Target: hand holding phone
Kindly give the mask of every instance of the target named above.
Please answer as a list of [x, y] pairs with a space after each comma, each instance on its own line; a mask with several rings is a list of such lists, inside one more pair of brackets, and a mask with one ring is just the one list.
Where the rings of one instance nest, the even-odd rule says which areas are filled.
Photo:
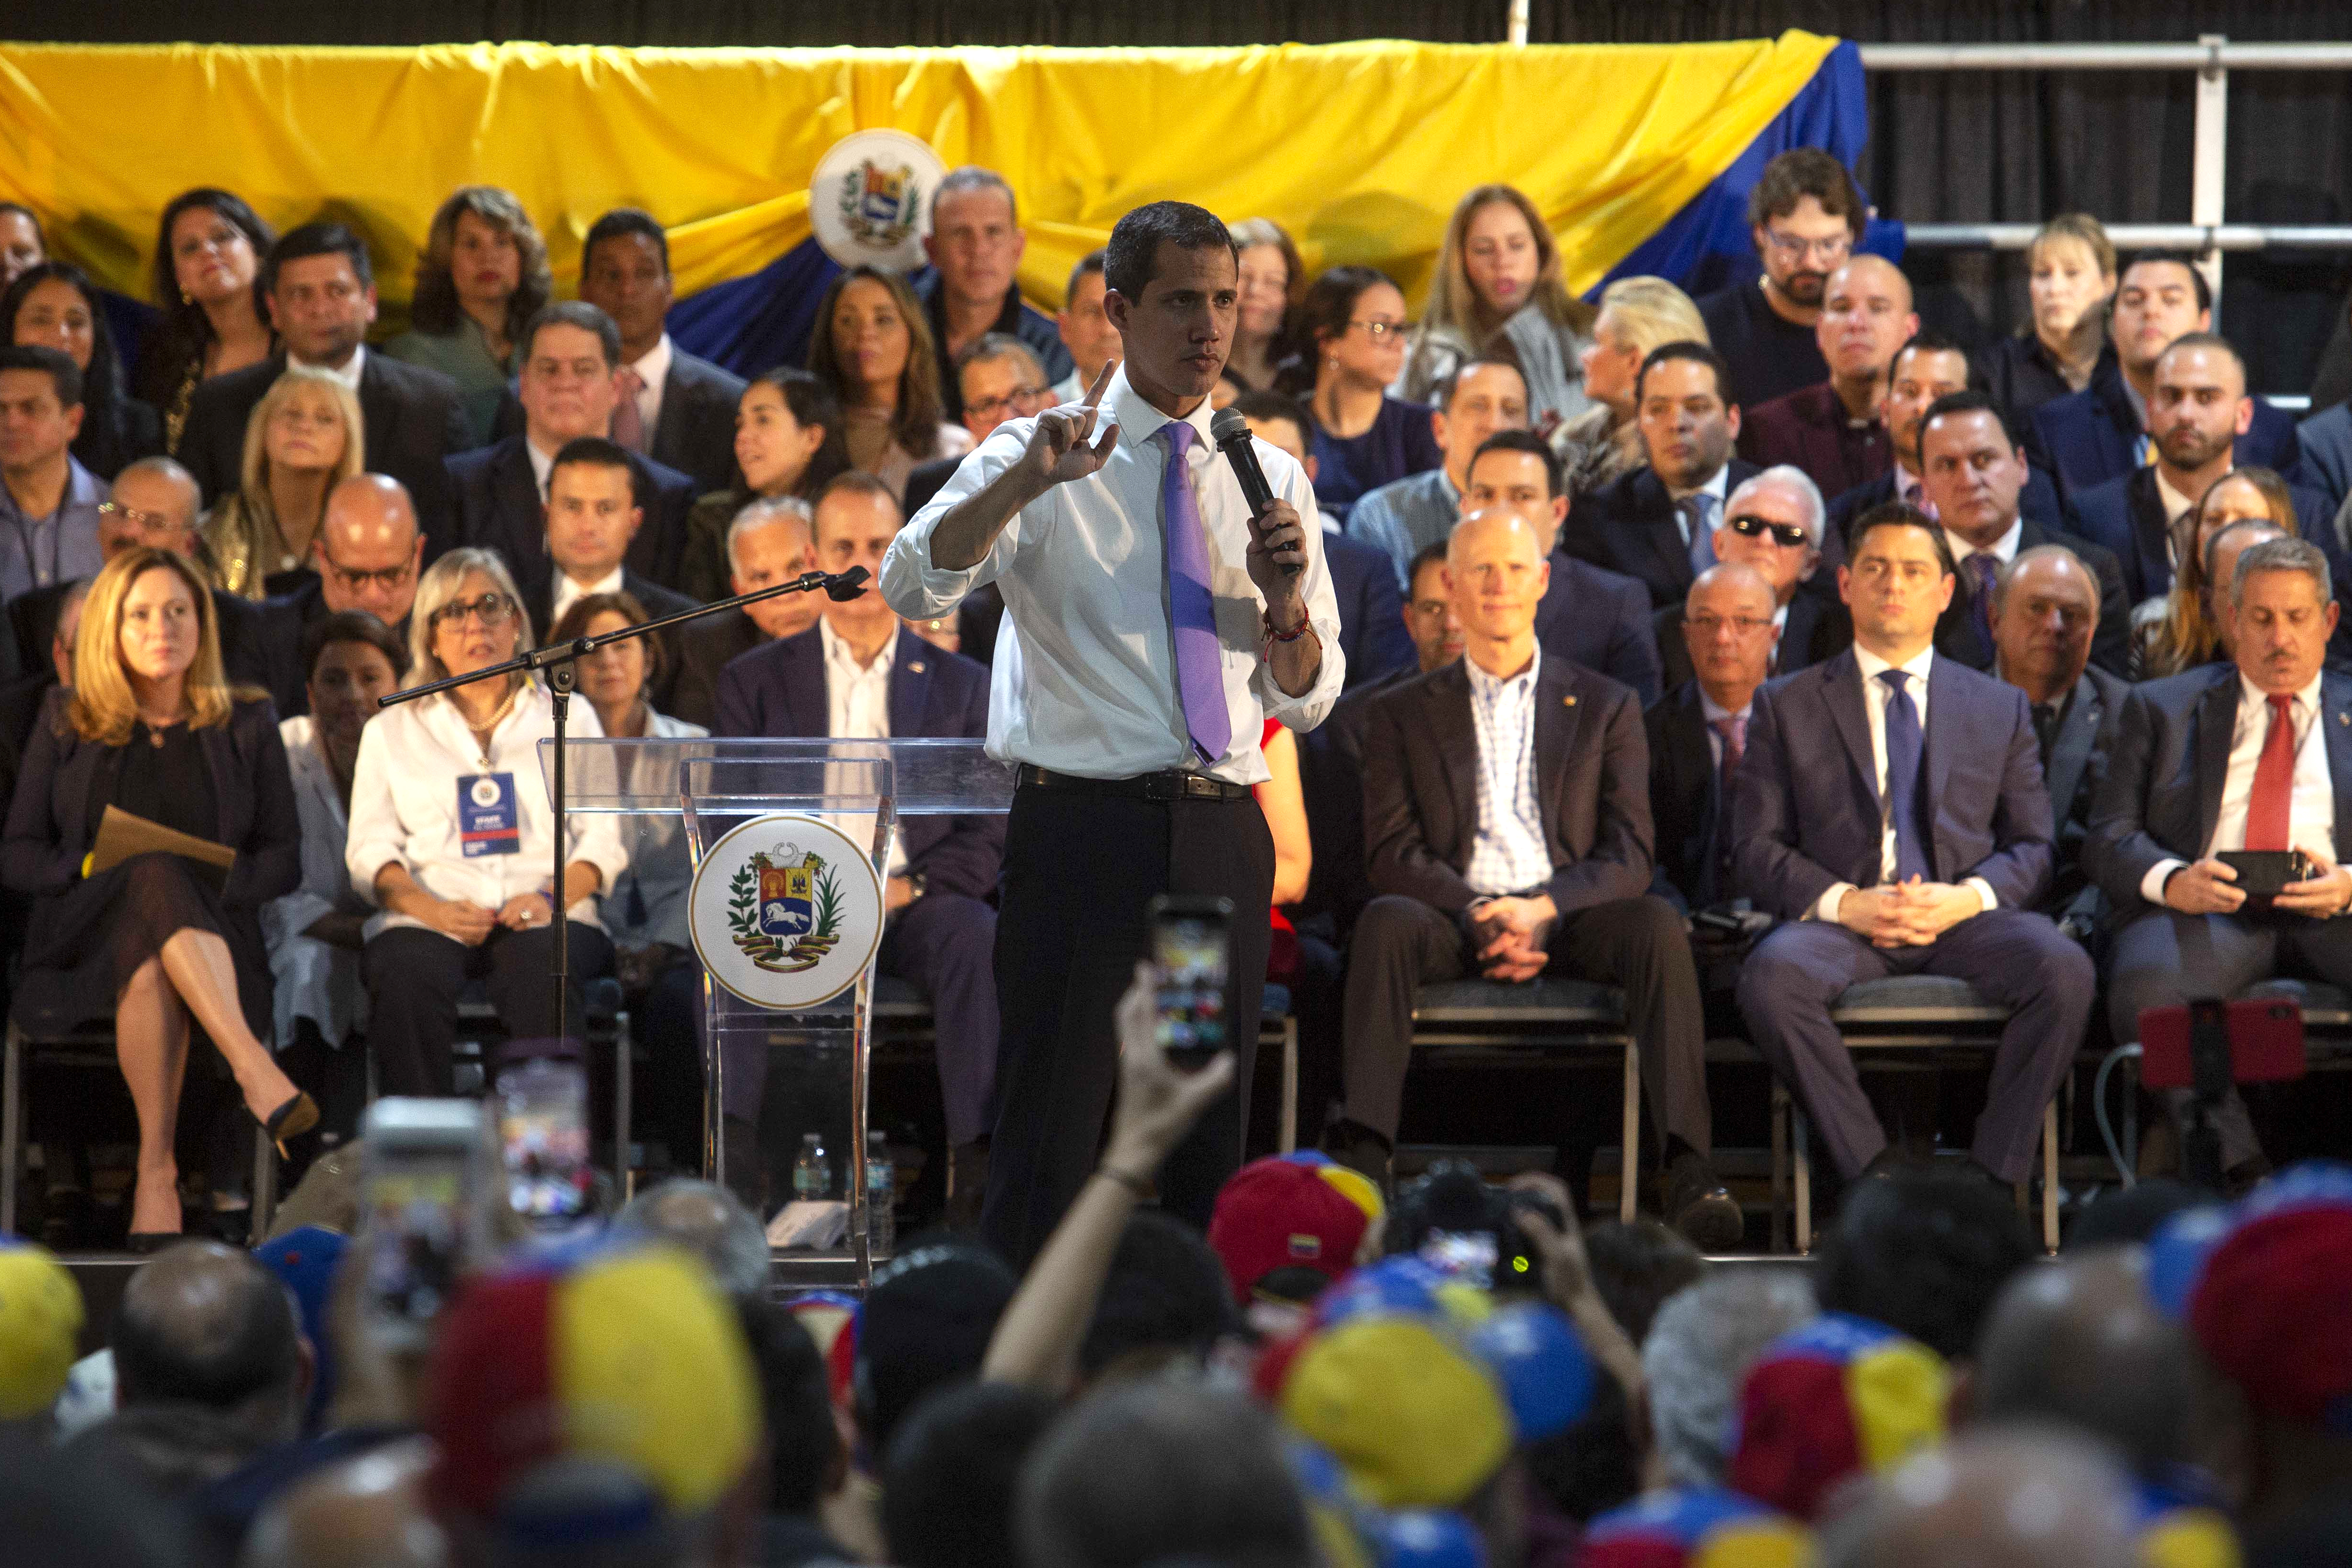
[[429, 1343], [435, 1319], [453, 1297], [463, 1274], [486, 1254], [488, 1228], [483, 1206], [489, 1188], [483, 1108], [470, 1100], [382, 1098], [370, 1109], [364, 1129], [360, 1231], [356, 1243], [365, 1280], [363, 1319], [367, 1331], [390, 1349], [418, 1350]]
[[1151, 899], [1148, 911], [1156, 994], [1156, 1034], [1171, 1062], [1183, 1071], [1198, 1071], [1220, 1053], [1232, 1049], [1227, 1003], [1231, 978], [1233, 904], [1223, 897], [1165, 894]]

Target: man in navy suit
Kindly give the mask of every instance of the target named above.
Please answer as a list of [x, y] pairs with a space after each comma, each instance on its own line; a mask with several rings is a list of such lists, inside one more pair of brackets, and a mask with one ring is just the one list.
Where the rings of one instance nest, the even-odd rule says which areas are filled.
[[[911, 980], [930, 999], [936, 1021], [938, 1063], [950, 1150], [950, 1213], [975, 1221], [985, 1175], [997, 1060], [998, 1007], [992, 966], [996, 916], [987, 900], [996, 886], [1005, 837], [1003, 815], [905, 818], [893, 852], [885, 901], [889, 918], [879, 956], [880, 972]], [[738, 737], [986, 737], [989, 672], [973, 662], [938, 649], [902, 628], [878, 592], [870, 591], [852, 601], [825, 601], [817, 628], [758, 648], [732, 661], [720, 674], [715, 734]], [[887, 485], [854, 469], [833, 481], [818, 497], [814, 521], [819, 566], [831, 573], [862, 566], [874, 577], [903, 518]], [[765, 1051], [726, 1061], [727, 1115], [754, 1122], [764, 1081]], [[752, 1132], [730, 1124], [730, 1139]]]
[[[635, 598], [651, 619], [659, 620], [694, 608], [694, 601], [646, 580], [625, 565], [626, 549], [642, 526], [643, 509], [635, 505], [625, 450], [597, 437], [580, 437], [564, 444], [551, 468], [544, 525], [548, 559], [539, 574], [518, 582], [538, 640], [547, 642], [573, 603], [594, 595], [626, 593]], [[646, 695], [655, 710], [667, 713], [680, 660], [676, 631], [653, 633], [663, 644], [662, 678]]]
[[[2145, 251], [2124, 268], [2111, 308], [2110, 335], [2117, 352], [2113, 369], [2104, 364], [2085, 390], [2045, 402], [2033, 413], [2034, 460], [2053, 475], [2065, 497], [2126, 474], [2147, 462], [2156, 364], [2164, 349], [2182, 335], [2210, 330], [2210, 286], [2185, 254]], [[2237, 464], [2269, 466], [2286, 474], [2299, 455], [2293, 417], [2257, 399], [2250, 425], [2237, 441]]]
[[1603, 674], [1633, 689], [1642, 705], [1655, 701], [1663, 689], [1659, 653], [1650, 622], [1648, 594], [1642, 582], [1575, 559], [1559, 547], [1570, 506], [1559, 459], [1544, 439], [1524, 430], [1505, 430], [1486, 439], [1469, 462], [1463, 518], [1498, 509], [1513, 510], [1549, 541], [1549, 583], [1537, 609], [1536, 636], [1546, 653]]
[[1744, 564], [1723, 560], [1696, 580], [1675, 633], [1694, 673], [1644, 714], [1657, 870], [1651, 891], [1687, 915], [1728, 901], [1730, 783], [1743, 758], [1755, 694], [1767, 678], [1778, 630], [1773, 622], [1774, 590], [1759, 571]]
[[[2236, 994], [2259, 980], [2287, 974], [2352, 987], [2352, 922], [2341, 919], [2352, 899], [2352, 676], [2323, 666], [2339, 612], [2326, 556], [2307, 541], [2278, 538], [2246, 548], [2226, 589], [2235, 606], [2235, 657], [2133, 688], [2126, 698], [2084, 849], [2085, 863], [2116, 913], [2108, 1004], [2116, 1040], [2137, 1039], [2141, 1009]], [[2221, 853], [2243, 850], [2302, 850], [2316, 868], [2264, 904], [2252, 904]], [[2219, 1120], [2221, 1167], [2235, 1182], [2252, 1179], [2266, 1168], [2242, 1104], [2232, 1091]]]
[[733, 445], [736, 411], [747, 385], [740, 377], [676, 347], [666, 330], [666, 315], [673, 301], [674, 287], [665, 230], [647, 212], [623, 207], [602, 214], [586, 233], [581, 256], [579, 298], [605, 311], [620, 333], [622, 389], [611, 434], [622, 446], [692, 477], [699, 492], [724, 490], [739, 481]]
[[1654, 611], [1681, 601], [1698, 571], [1715, 563], [1713, 538], [1727, 494], [1760, 470], [1731, 455], [1740, 429], [1740, 411], [1727, 394], [1728, 377], [1722, 359], [1702, 343], [1675, 342], [1655, 348], [1643, 361], [1636, 382], [1636, 423], [1650, 462], [1611, 483], [1599, 493], [1591, 523], [1580, 522], [1566, 533], [1570, 554], [1643, 581]]
[[[2235, 445], [2251, 430], [2257, 402], [2246, 395], [2243, 361], [2233, 347], [2218, 335], [2198, 330], [2177, 339], [2158, 356], [2147, 417], [2155, 461], [2072, 495], [2070, 528], [2114, 552], [2120, 560], [2128, 591], [2135, 602], [2169, 591], [2175, 570], [2175, 528], [2211, 485], [2236, 466]], [[2298, 516], [2308, 537], [2326, 539], [2332, 516], [2322, 496], [2298, 489], [2294, 492]]]
[[1853, 1178], [1885, 1158], [1888, 1145], [1830, 1012], [1848, 986], [1893, 975], [1926, 973], [1957, 977], [2012, 1013], [2000, 1040], [1971, 1152], [1976, 1165], [2005, 1183], [2029, 1175], [2042, 1114], [2077, 1051], [2096, 981], [2088, 955], [2032, 908], [2051, 882], [2053, 817], [2024, 693], [1937, 654], [1932, 636], [1958, 583], [1945, 532], [1916, 509], [1892, 502], [1857, 518], [1839, 587], [1855, 623], [1855, 647], [1830, 661], [1767, 685], [1756, 696], [1734, 791], [1732, 887], [1782, 921], [1747, 958], [1738, 983], [1738, 1003], [1760, 1051], [1801, 1098], [1842, 1175]]
[[[522, 432], [447, 461], [448, 479], [456, 494], [455, 543], [499, 549], [520, 582], [542, 578], [548, 570], [543, 519], [548, 481], [557, 454], [569, 441], [587, 435], [608, 440], [621, 390], [621, 339], [612, 320], [593, 305], [567, 300], [545, 307], [526, 328], [519, 347], [524, 361], [518, 385], [525, 421]], [[626, 563], [640, 575], [667, 588], [675, 578], [697, 486], [692, 478], [633, 452], [628, 456], [636, 504], [645, 522], [630, 543]], [[427, 525], [437, 553], [447, 535]]]
[[[1852, 631], [1843, 608], [1822, 589], [1818, 572], [1823, 551], [1823, 506], [1819, 490], [1802, 471], [1784, 464], [1763, 471], [1738, 487], [1727, 499], [1724, 521], [1714, 535], [1718, 564], [1738, 562], [1757, 570], [1774, 595], [1774, 641], [1764, 649], [1767, 675], [1790, 673], [1834, 655], [1851, 643]], [[1685, 637], [1685, 605], [1678, 604], [1658, 612], [1653, 624], [1669, 692], [1693, 678], [1696, 650]]]

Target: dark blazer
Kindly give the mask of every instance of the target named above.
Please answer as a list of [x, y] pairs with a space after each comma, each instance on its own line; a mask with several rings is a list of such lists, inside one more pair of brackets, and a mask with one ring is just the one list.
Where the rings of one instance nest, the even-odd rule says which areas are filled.
[[[2137, 466], [2134, 451], [2142, 428], [2127, 396], [2119, 366], [2105, 359], [2084, 391], [2054, 399], [2034, 410], [2029, 447], [2035, 461], [2053, 475], [2066, 497], [2126, 474]], [[2292, 479], [2299, 454], [2294, 417], [2256, 396], [2252, 425], [2234, 444], [2235, 465], [2268, 465]]]
[[1643, 584], [1622, 574], [1591, 565], [1556, 549], [1550, 557], [1551, 581], [1537, 610], [1536, 633], [1545, 653], [1583, 665], [1630, 687], [1643, 706], [1656, 701], [1665, 686], [1661, 672], [1661, 651], [1652, 628], [1649, 597]]
[[[1614, 480], [1595, 495], [1590, 507], [1573, 513], [1562, 531], [1562, 547], [1580, 559], [1640, 580], [1648, 591], [1654, 610], [1682, 601], [1693, 580], [1688, 549], [1683, 541], [1681, 520], [1663, 482], [1646, 465]], [[1737, 456], [1729, 461], [1726, 497], [1760, 469]]]
[[953, 475], [963, 460], [962, 455], [930, 460], [918, 465], [909, 472], [902, 499], [903, 514], [910, 518], [934, 497]]
[[1341, 648], [1348, 661], [1343, 691], [1417, 666], [1417, 653], [1402, 619], [1402, 602], [1391, 558], [1381, 549], [1326, 529], [1320, 539], [1338, 605]]
[[[1811, 583], [1827, 588], [1830, 597], [1835, 598], [1834, 577], [1836, 567], [1843, 562], [1845, 535], [1852, 519], [1870, 507], [1895, 498], [1895, 474], [1891, 467], [1886, 474], [1833, 497], [1828, 504], [1822, 558]], [[2048, 474], [2029, 465], [2027, 481], [2019, 497], [2019, 515], [2049, 529], [2066, 527], [2064, 507]]]
[[[1742, 764], [1734, 784], [1732, 892], [1784, 918], [1801, 918], [1838, 882], [1870, 887], [1881, 882], [1883, 813], [1859, 666], [1852, 651], [1764, 685], [1755, 697]], [[2021, 691], [1939, 655], [1930, 664], [1924, 766], [1932, 831], [1926, 849], [1934, 879], [1948, 883], [1982, 876], [2004, 907], [2032, 908], [2040, 903], [2053, 877], [2053, 818], [2028, 703]]]
[[[696, 608], [697, 601], [645, 579], [624, 565], [622, 591], [635, 597], [653, 621]], [[520, 583], [538, 643], [543, 646], [551, 635], [555, 577], [551, 566], [536, 578]], [[681, 664], [677, 631], [651, 634], [663, 644], [663, 672], [645, 695], [651, 707], [665, 714], [673, 714], [671, 704]]]
[[1372, 894], [1367, 873], [1364, 831], [1363, 741], [1370, 704], [1422, 674], [1417, 666], [1345, 691], [1320, 725], [1297, 736], [1302, 793], [1313, 852], [1308, 891], [1292, 913], [1295, 920], [1328, 913], [1341, 934], [1349, 930]]
[[1656, 873], [1650, 890], [1685, 914], [1723, 902], [1727, 895], [1721, 873], [1725, 846], [1721, 841], [1722, 794], [1720, 779], [1696, 682], [1685, 680], [1643, 715], [1650, 764], [1649, 790], [1655, 836]]
[[652, 433], [647, 454], [655, 463], [693, 476], [699, 493], [730, 488], [740, 481], [733, 446], [736, 411], [748, 383], [721, 367], [685, 352], [673, 343], [671, 361], [661, 396], [659, 419]]
[[[2139, 883], [2155, 863], [2167, 859], [2194, 860], [2201, 854], [2218, 822], [2242, 690], [2240, 671], [2233, 663], [2219, 663], [2133, 687], [2125, 699], [2084, 845], [2084, 864], [2120, 917], [2130, 917], [2152, 908], [2140, 896]], [[2352, 859], [2352, 674], [2327, 668], [2322, 674], [2320, 716], [2336, 805], [2333, 852], [2340, 864]]]
[[[449, 543], [499, 549], [521, 585], [548, 570], [543, 505], [522, 434], [450, 458], [446, 466], [455, 498], [454, 526], [445, 537]], [[635, 497], [645, 516], [626, 554], [626, 565], [640, 576], [667, 586], [675, 580], [685, 543], [687, 517], [698, 494], [693, 478], [632, 453]]]
[[[820, 627], [812, 630], [761, 647], [734, 660], [722, 671], [718, 688], [715, 736], [824, 737], [831, 721]], [[983, 666], [938, 649], [902, 628], [898, 635], [889, 683], [889, 726], [893, 738], [934, 737], [983, 738], [987, 732], [989, 675]], [[910, 815], [900, 820], [908, 873], [925, 877], [928, 889], [984, 899], [995, 891], [1003, 851], [1006, 817], [994, 814], [969, 816]]]
[[670, 694], [670, 706], [661, 710], [674, 716], [711, 729], [716, 725], [718, 685], [722, 669], [735, 659], [766, 643], [769, 640], [746, 612], [737, 611], [705, 618], [684, 627], [676, 636], [677, 674]]
[[[1647, 748], [1638, 705], [1629, 688], [1575, 664], [1549, 657], [1540, 662], [1535, 702], [1535, 768], [1542, 821], [1554, 871], [1545, 889], [1563, 914], [1647, 893], [1653, 868]], [[1465, 663], [1460, 660], [1384, 692], [1368, 707], [1363, 742], [1364, 830], [1371, 892], [1411, 896], [1448, 914], [1460, 914], [1477, 896], [1463, 878], [1477, 830], [1478, 747]]]
[[1892, 472], [1892, 443], [1883, 420], [1859, 429], [1851, 424], [1844, 405], [1826, 381], [1746, 409], [1737, 445], [1741, 456], [1763, 468], [1786, 463], [1806, 473], [1826, 497], [1838, 495]]
[[2124, 704], [2132, 688], [2128, 683], [2093, 665], [2079, 677], [2042, 765], [2055, 822], [2053, 883], [2042, 906], [2056, 919], [2078, 909], [2096, 923], [2103, 908], [2082, 859], [2096, 798], [2105, 777]]
[[[2091, 570], [2100, 585], [2100, 610], [2091, 651], [2091, 663], [2118, 676], [2126, 673], [2128, 660], [2130, 609], [2136, 601], [2129, 591], [2121, 567], [2112, 551], [2071, 533], [2048, 529], [2029, 519], [2021, 523], [2019, 551], [2048, 544], [2062, 545]], [[1991, 670], [1995, 652], [1981, 640], [1973, 618], [1973, 593], [1970, 577], [1963, 570], [1951, 602], [1937, 624], [1936, 645], [1939, 653], [1980, 671]]]
[[[371, 347], [362, 364], [357, 394], [364, 423], [366, 467], [397, 479], [407, 489], [423, 530], [433, 538], [446, 540], [451, 536], [453, 495], [443, 460], [472, 444], [457, 387], [450, 378], [436, 371], [398, 361]], [[199, 484], [208, 504], [238, 488], [247, 421], [252, 411], [286, 366], [279, 354], [257, 364], [202, 382], [193, 395], [176, 455]]]
[[[1833, 656], [1853, 643], [1853, 629], [1849, 612], [1841, 600], [1814, 591], [1811, 584], [1801, 584], [1791, 597], [1771, 674], [1788, 674]], [[1695, 669], [1683, 632], [1686, 605], [1681, 602], [1656, 612], [1653, 624], [1667, 690], [1671, 692], [1695, 678]]]
[[[2168, 558], [2168, 531], [2155, 466], [2142, 465], [2117, 477], [2074, 493], [2069, 499], [2067, 527], [2074, 533], [2105, 547], [2117, 557], [2133, 602], [2168, 592], [2175, 570]], [[2289, 486], [2302, 534], [2333, 557], [2339, 553], [2332, 527], [2333, 510], [2320, 493], [2299, 486]]]
[[[254, 601], [220, 589], [212, 592], [225, 674], [231, 684], [253, 686], [268, 692], [281, 716], [307, 712], [307, 695], [298, 652], [305, 622], [287, 600]], [[22, 668], [29, 672], [51, 671], [50, 649], [65, 594], [70, 582], [49, 584], [12, 600], [5, 609]]]
[[[71, 688], [53, 687], [33, 728], [0, 844], [0, 882], [16, 893], [38, 896], [66, 892], [79, 879], [81, 862], [95, 842], [100, 820], [112, 796], [123, 748], [83, 741], [63, 716]], [[300, 830], [291, 780], [274, 710], [267, 701], [236, 702], [227, 723], [196, 731], [210, 769], [220, 821], [214, 839], [238, 851], [222, 894], [223, 904], [247, 911], [294, 890], [299, 882]]]

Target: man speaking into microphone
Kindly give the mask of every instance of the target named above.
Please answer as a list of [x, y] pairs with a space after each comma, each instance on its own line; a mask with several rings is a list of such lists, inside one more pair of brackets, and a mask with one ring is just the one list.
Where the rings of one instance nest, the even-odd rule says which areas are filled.
[[1007, 618], [993, 664], [987, 750], [1019, 768], [1006, 840], [995, 960], [1000, 1012], [999, 1102], [982, 1225], [987, 1239], [1024, 1267], [1090, 1176], [1139, 1186], [1152, 1172], [1094, 1172], [1118, 1069], [1112, 1010], [1149, 949], [1146, 904], [1159, 894], [1223, 895], [1234, 907], [1227, 1018], [1235, 1082], [1158, 1173], [1165, 1207], [1205, 1227], [1219, 1186], [1238, 1165], [1267, 952], [1274, 847], [1250, 787], [1269, 776], [1258, 744], [1267, 719], [1308, 730], [1327, 715], [1345, 677], [1335, 600], [1321, 553], [1311, 486], [1297, 463], [1262, 441], [1250, 447], [1274, 497], [1254, 517], [1234, 469], [1212, 444], [1209, 397], [1231, 350], [1239, 286], [1236, 247], [1214, 214], [1188, 204], [1160, 201], [1122, 216], [1107, 246], [1105, 313], [1121, 338], [1121, 363], [1105, 366], [1083, 401], [1001, 424], [896, 538], [882, 564], [882, 593], [902, 617], [936, 619], [983, 583], [1000, 586]]

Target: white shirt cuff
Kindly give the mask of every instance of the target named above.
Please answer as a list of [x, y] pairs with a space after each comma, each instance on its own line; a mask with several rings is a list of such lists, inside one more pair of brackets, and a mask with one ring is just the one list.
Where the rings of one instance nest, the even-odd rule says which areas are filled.
[[1841, 904], [1846, 894], [1855, 890], [1856, 884], [1841, 882], [1832, 885], [1816, 904], [1808, 917], [1832, 924], [1838, 923]]
[[2160, 905], [2164, 904], [2164, 891], [2167, 881], [2175, 871], [2185, 868], [2189, 862], [2177, 858], [2168, 858], [2156, 863], [2143, 878], [2139, 888], [2142, 898], [2150, 904]]
[[1999, 908], [1999, 900], [1993, 889], [1988, 881], [1980, 877], [1972, 877], [1965, 880], [1963, 885], [1972, 888], [1977, 892], [1981, 901], [1984, 912], [1991, 912]]

